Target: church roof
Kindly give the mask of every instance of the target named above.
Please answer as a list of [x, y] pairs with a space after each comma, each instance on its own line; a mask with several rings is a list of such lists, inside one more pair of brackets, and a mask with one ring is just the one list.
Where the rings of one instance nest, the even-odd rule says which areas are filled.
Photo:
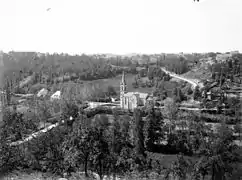
[[144, 99], [147, 98], [148, 94], [149, 93], [139, 93], [140, 98]]
[[128, 92], [123, 95], [125, 96], [128, 97], [126, 96], [130, 97], [135, 93], [132, 92]]
[[129, 92], [125, 94], [126, 97], [130, 97], [134, 95], [135, 95], [142, 99], [146, 99], [148, 97], [148, 93], [144, 93], [134, 92]]

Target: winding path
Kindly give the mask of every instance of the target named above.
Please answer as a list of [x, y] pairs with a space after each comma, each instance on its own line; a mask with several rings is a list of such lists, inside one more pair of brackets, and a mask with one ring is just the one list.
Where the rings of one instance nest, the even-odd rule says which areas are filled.
[[[14, 142], [12, 142], [8, 145], [12, 146], [16, 146], [22, 144], [35, 138], [36, 138], [42, 134], [43, 134], [60, 125], [65, 122], [63, 121], [63, 119], [61, 122], [58, 122], [47, 127], [43, 129], [33, 133], [29, 135], [25, 138], [23, 140], [19, 140]], [[69, 121], [72, 121], [73, 119], [74, 118], [70, 117]], [[55, 117], [50, 117], [52, 118], [48, 118], [51, 119]]]
[[[166, 69], [165, 67], [161, 67], [161, 70], [168, 74], [172, 77], [185, 81], [191, 84], [192, 85], [192, 89], [196, 89], [194, 88], [198, 86], [200, 88], [204, 87], [202, 86], [204, 85], [200, 82], [199, 81], [199, 80], [194, 79], [190, 79], [183, 77], [182, 76], [177, 74], [173, 72], [171, 72], [167, 70]], [[126, 69], [124, 68], [128, 68], [130, 67], [125, 67], [117, 66], [110, 64], [111, 67], [116, 68], [121, 68]]]
[[59, 121], [58, 123], [54, 124], [51, 125], [41, 130], [34, 133], [33, 133], [27, 137], [22, 140], [20, 140], [10, 143], [10, 146], [16, 146], [24, 143], [33, 139], [34, 138], [35, 138], [44, 133], [60, 125]]
[[199, 80], [192, 80], [181, 76], [175, 73], [171, 72], [167, 70], [163, 67], [161, 67], [161, 70], [168, 74], [172, 77], [185, 81], [191, 84], [192, 84], [192, 88], [195, 89], [196, 86], [197, 88], [197, 86], [201, 88], [204, 86], [202, 84], [197, 81]]

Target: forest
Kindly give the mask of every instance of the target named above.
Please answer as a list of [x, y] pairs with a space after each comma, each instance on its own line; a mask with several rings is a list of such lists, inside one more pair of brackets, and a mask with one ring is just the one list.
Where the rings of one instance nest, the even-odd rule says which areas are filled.
[[[186, 179], [199, 179], [210, 178], [213, 180], [222, 179], [226, 177], [234, 180], [239, 179], [240, 175], [241, 149], [233, 143], [233, 131], [223, 122], [215, 134], [207, 124], [194, 113], [186, 115], [189, 125], [181, 120], [181, 115], [175, 107], [175, 104], [167, 104], [165, 113], [156, 110], [151, 106], [141, 109], [136, 109], [131, 117], [127, 115], [120, 115], [118, 111], [112, 110], [113, 120], [110, 120], [106, 114], [93, 117], [77, 107], [72, 101], [68, 101], [63, 108], [63, 113], [60, 120], [65, 120], [61, 125], [37, 138], [18, 146], [10, 146], [7, 139], [9, 135], [14, 136], [19, 139], [26, 131], [35, 129], [34, 123], [28, 120], [24, 120], [19, 113], [13, 112], [3, 117], [6, 123], [1, 132], [1, 157], [0, 166], [2, 170], [6, 170], [30, 168], [34, 170], [44, 171], [60, 174], [66, 172], [70, 174], [77, 171], [84, 171], [86, 176], [90, 176], [90, 172], [95, 172], [102, 178], [105, 176], [112, 176], [132, 178], [168, 179], [174, 177]], [[177, 130], [173, 124], [166, 124], [164, 119], [168, 117], [174, 122], [179, 120], [182, 127], [189, 127], [189, 131]], [[165, 155], [172, 157], [172, 162], [163, 159]], [[70, 116], [74, 118], [73, 122], [67, 121]], [[166, 144], [161, 143], [165, 140], [167, 140]]]

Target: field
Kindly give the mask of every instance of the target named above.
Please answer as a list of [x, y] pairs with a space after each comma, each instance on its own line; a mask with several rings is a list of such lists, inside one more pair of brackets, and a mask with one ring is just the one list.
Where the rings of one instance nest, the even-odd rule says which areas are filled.
[[[120, 86], [120, 84], [122, 76], [123, 75], [119, 75], [113, 78], [105, 79], [93, 80], [95, 81], [88, 81], [94, 84], [100, 84], [102, 86], [113, 86], [119, 94]], [[134, 78], [135, 76], [131, 74], [126, 74], [126, 76], [127, 90], [131, 92], [137, 92], [135, 91], [139, 92], [148, 93], [152, 91], [152, 88], [140, 88], [142, 87], [135, 89], [134, 87], [133, 89], [132, 83], [134, 82]]]
[[[117, 76], [112, 78], [106, 79], [102, 79], [90, 81], [81, 81], [77, 83], [73, 82], [68, 82], [57, 84], [57, 85], [54, 89], [56, 90], [54, 91], [64, 88], [62, 89], [67, 89], [67, 87], [80, 87], [81, 90], [85, 84], [88, 85], [97, 85], [103, 89], [107, 89], [105, 88], [112, 85], [115, 89], [118, 95], [119, 95], [120, 91], [120, 87], [121, 75], [119, 75]], [[148, 88], [150, 87], [141, 88], [143, 87], [135, 88], [133, 87], [132, 83], [134, 82], [134, 78], [135, 76], [131, 74], [127, 74], [126, 76], [127, 90], [129, 92], [152, 93], [154, 89], [154, 87]], [[167, 92], [169, 97], [172, 95], [172, 90], [176, 87], [184, 88], [183, 87], [183, 81], [177, 81], [177, 80], [173, 78], [171, 81], [166, 81], [163, 83], [164, 87]], [[149, 79], [147, 77], [143, 77], [141, 82], [145, 82]]]
[[[120, 84], [122, 76], [123, 75], [119, 75], [117, 76], [112, 78], [106, 79], [102, 79], [90, 81], [82, 81], [78, 83], [70, 82], [63, 83], [61, 86], [63, 87], [67, 87], [68, 85], [73, 86], [78, 86], [82, 87], [85, 84], [91, 84], [100, 85], [100, 87], [104, 87], [104, 88], [109, 86], [113, 86], [118, 94], [119, 94], [120, 88]], [[137, 92], [150, 93], [152, 90], [152, 88], [144, 88], [140, 87], [135, 89], [134, 87], [133, 89], [132, 83], [134, 82], [134, 78], [135, 76], [131, 74], [126, 74], [126, 76], [127, 90], [130, 92]], [[58, 84], [57, 89], [61, 88]], [[147, 79], [145, 78], [141, 79], [144, 81]]]

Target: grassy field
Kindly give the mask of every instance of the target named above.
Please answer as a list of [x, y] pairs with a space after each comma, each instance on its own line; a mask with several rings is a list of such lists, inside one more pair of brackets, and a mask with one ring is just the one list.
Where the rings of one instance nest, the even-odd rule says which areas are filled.
[[[92, 84], [99, 85], [104, 88], [109, 86], [113, 86], [118, 94], [119, 94], [120, 88], [120, 84], [122, 76], [120, 75], [117, 76], [112, 78], [106, 79], [102, 79], [90, 81], [81, 81], [80, 83], [68, 82], [62, 84], [57, 85], [57, 89], [61, 88], [60, 87], [60, 86], [64, 87], [71, 86], [77, 86], [81, 87], [85, 84]], [[134, 82], [134, 78], [135, 76], [131, 74], [126, 74], [126, 76], [127, 90], [130, 92], [139, 92], [150, 93], [152, 90], [152, 88], [144, 88], [140, 87], [135, 89], [134, 87], [133, 89], [132, 83]], [[145, 78], [141, 80], [145, 81], [147, 79]]]
[[[113, 78], [107, 79], [103, 79], [91, 81], [88, 81], [94, 84], [100, 84], [102, 86], [113, 86], [116, 90], [118, 93], [120, 89], [120, 84], [122, 76], [120, 75], [117, 76]], [[140, 88], [142, 87], [135, 89], [134, 87], [133, 89], [132, 83], [134, 82], [134, 78], [135, 76], [131, 74], [126, 74], [127, 91], [128, 90], [130, 92], [141, 92], [148, 93], [152, 91], [152, 88]]]

